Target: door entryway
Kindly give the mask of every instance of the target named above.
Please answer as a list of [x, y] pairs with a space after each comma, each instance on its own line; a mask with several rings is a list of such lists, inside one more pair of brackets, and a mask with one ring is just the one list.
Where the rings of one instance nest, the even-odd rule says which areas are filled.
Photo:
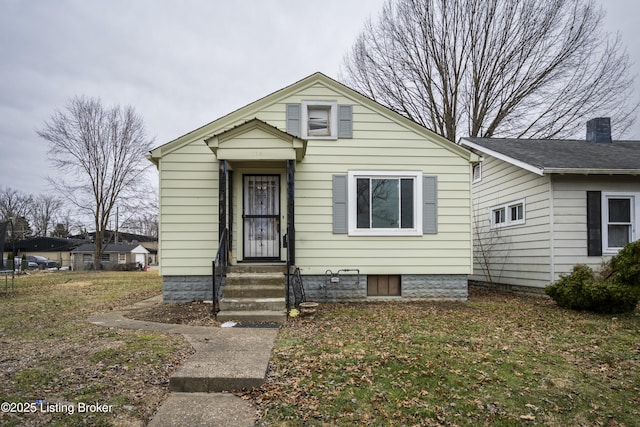
[[243, 175], [243, 216], [244, 260], [254, 260], [267, 261], [280, 260], [280, 175]]

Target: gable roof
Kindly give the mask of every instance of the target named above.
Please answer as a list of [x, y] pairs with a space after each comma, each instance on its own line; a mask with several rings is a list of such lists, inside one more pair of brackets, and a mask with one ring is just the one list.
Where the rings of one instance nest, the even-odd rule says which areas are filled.
[[[246, 157], [246, 146], [239, 146], [234, 140], [235, 137], [254, 131], [273, 137], [281, 143], [276, 146], [268, 147], [263, 147], [259, 146], [249, 147], [254, 149], [252, 153], [254, 157], [263, 160], [276, 160], [284, 158], [300, 161], [304, 157], [307, 147], [307, 140], [302, 139], [281, 130], [259, 119], [254, 118], [232, 128], [221, 132], [204, 140], [219, 160], [237, 160], [240, 152], [245, 153], [240, 158]], [[276, 153], [274, 158], [272, 152]]]
[[617, 174], [636, 175], [640, 174], [640, 141], [613, 141], [609, 143], [599, 143], [581, 140], [525, 139], [497, 138], [481, 138], [467, 137], [461, 139], [459, 143], [464, 146], [507, 162], [540, 175], [551, 174]]
[[253, 116], [267, 106], [278, 102], [306, 88], [319, 83], [348, 98], [375, 111], [384, 116], [430, 138], [433, 142], [454, 153], [468, 160], [475, 160], [476, 155], [468, 150], [448, 140], [414, 121], [409, 119], [377, 102], [357, 91], [331, 78], [320, 72], [311, 75], [236, 110], [182, 136], [153, 149], [147, 154], [147, 158], [157, 166], [163, 156], [185, 145], [197, 140], [205, 140], [213, 136], [237, 126], [241, 122], [246, 121], [247, 117]]

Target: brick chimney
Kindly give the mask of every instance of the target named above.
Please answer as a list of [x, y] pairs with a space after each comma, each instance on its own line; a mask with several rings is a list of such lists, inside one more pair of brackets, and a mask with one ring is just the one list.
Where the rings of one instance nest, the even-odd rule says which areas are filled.
[[611, 134], [611, 126], [609, 117], [603, 117], [601, 118], [595, 118], [588, 121], [586, 125], [586, 140], [590, 142], [603, 143], [612, 143]]

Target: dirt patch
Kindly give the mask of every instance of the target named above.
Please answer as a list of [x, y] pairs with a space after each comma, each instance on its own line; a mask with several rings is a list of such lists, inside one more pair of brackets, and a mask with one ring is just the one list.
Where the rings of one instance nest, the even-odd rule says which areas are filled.
[[133, 310], [126, 313], [126, 317], [136, 320], [148, 321], [162, 323], [187, 325], [192, 326], [219, 326], [219, 325], [212, 313], [212, 304], [199, 301], [180, 304], [165, 304], [161, 303], [141, 309]]

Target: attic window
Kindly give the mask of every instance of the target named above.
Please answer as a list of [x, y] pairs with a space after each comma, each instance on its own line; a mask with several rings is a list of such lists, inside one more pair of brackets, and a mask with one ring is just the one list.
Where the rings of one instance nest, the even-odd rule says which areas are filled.
[[320, 106], [310, 106], [308, 110], [308, 127], [307, 132], [308, 136], [330, 136], [330, 114], [331, 110], [330, 107]]
[[302, 101], [302, 137], [306, 139], [337, 139], [338, 127], [337, 113], [338, 107], [337, 102], [329, 101]]
[[475, 163], [473, 166], [472, 171], [472, 175], [473, 183], [480, 182], [482, 179], [482, 164], [480, 163]]

